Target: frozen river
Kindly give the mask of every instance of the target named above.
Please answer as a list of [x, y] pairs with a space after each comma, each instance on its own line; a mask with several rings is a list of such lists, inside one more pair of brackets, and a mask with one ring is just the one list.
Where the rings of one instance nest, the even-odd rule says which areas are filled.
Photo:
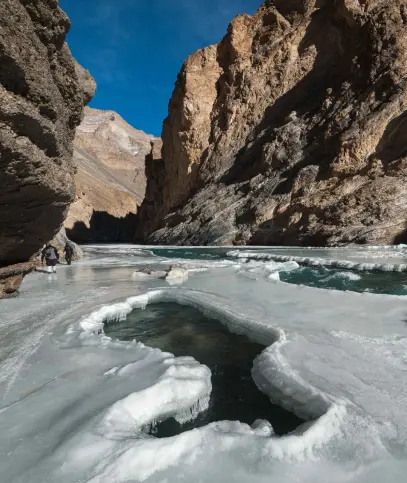
[[[404, 248], [337, 250], [261, 249], [232, 251], [228, 249], [143, 249], [139, 247], [87, 247], [86, 258], [70, 267], [60, 265], [56, 276], [36, 273], [26, 278], [18, 298], [0, 301], [0, 475], [4, 483], [110, 483], [143, 481], [160, 482], [404, 482], [407, 465], [407, 284], [403, 266], [407, 263]], [[265, 420], [246, 424], [235, 421], [217, 421], [171, 438], [152, 438], [144, 429], [170, 417], [181, 423], [192, 420], [207, 409], [212, 389], [210, 368], [189, 356], [177, 357], [134, 341], [115, 341], [103, 335], [103, 322], [109, 320], [111, 324], [150, 304], [163, 302], [184, 304], [216, 316], [233, 332], [239, 332], [267, 347], [253, 363], [252, 374], [255, 384], [275, 403], [309, 422], [290, 434], [278, 438]], [[188, 259], [189, 276], [178, 286], [161, 279], [132, 277], [136, 269], [147, 267], [158, 270]]]

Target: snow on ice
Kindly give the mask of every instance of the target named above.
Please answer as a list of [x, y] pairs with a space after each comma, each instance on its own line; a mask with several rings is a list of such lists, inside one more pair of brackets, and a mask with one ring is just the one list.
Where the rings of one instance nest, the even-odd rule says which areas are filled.
[[[284, 255], [266, 252], [234, 250], [227, 253], [228, 257], [240, 259], [244, 261], [251, 260], [256, 260], [282, 262], [294, 262], [300, 265], [312, 267], [321, 267], [362, 271], [401, 272], [407, 272], [407, 263], [376, 263], [364, 261], [363, 262], [344, 259], [340, 259], [320, 258], [312, 256]], [[372, 257], [370, 253], [368, 257]]]
[[[2, 481], [9, 483], [111, 483], [144, 481], [155, 482], [277, 482], [281, 483], [372, 482], [404, 482], [407, 468], [407, 388], [404, 383], [407, 364], [406, 297], [339, 292], [280, 283], [270, 284], [265, 276], [252, 280], [241, 276], [241, 271], [255, 268], [208, 262], [206, 271], [197, 271], [180, 286], [171, 287], [164, 279], [133, 279], [134, 262], [161, 266], [165, 260], [155, 260], [151, 253], [130, 255], [131, 248], [101, 248], [89, 250], [89, 259], [72, 267], [61, 267], [55, 279], [35, 273], [25, 280], [20, 298], [1, 302], [0, 308], [0, 464]], [[255, 420], [251, 426], [235, 421], [222, 421], [166, 439], [156, 439], [145, 432], [149, 426], [172, 415], [180, 421], [192, 419], [207, 408], [211, 391], [210, 370], [189, 356], [179, 358], [136, 342], [113, 341], [103, 334], [104, 323], [123, 319], [131, 312], [157, 302], [173, 302], [190, 305], [216, 316], [232, 331], [246, 334], [268, 346], [253, 364], [252, 376], [257, 385], [272, 400], [308, 421], [298, 430], [284, 437], [276, 437], [270, 423]], [[240, 251], [241, 256], [262, 263], [264, 273], [277, 276], [280, 271], [297, 268], [298, 259], [257, 258]], [[167, 260], [168, 268], [175, 263]]]

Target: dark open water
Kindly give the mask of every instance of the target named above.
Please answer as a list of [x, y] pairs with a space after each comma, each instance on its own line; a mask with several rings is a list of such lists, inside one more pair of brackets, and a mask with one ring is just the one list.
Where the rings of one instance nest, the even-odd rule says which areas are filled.
[[226, 420], [234, 421], [238, 420], [251, 425], [258, 419], [267, 419], [272, 425], [276, 434], [281, 435], [290, 432], [304, 422], [282, 408], [271, 403], [268, 397], [259, 390], [251, 378], [252, 361], [263, 351], [264, 346], [251, 341], [246, 336], [230, 333], [222, 323], [205, 315], [195, 308], [172, 303], [160, 303], [148, 306], [145, 310], [135, 310], [123, 321], [106, 325], [105, 334], [113, 338], [128, 341], [135, 339], [149, 346], [170, 352], [177, 356], [191, 356], [211, 369], [213, 387], [209, 409], [192, 422], [181, 425], [172, 418], [159, 424], [154, 433], [156, 437], [169, 437], [190, 429], [202, 426], [212, 422]]

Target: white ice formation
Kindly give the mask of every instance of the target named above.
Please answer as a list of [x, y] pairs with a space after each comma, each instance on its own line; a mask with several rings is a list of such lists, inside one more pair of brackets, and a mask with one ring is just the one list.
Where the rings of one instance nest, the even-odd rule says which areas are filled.
[[382, 263], [356, 262], [349, 260], [341, 260], [326, 258], [320, 258], [311, 256], [307, 257], [287, 255], [283, 255], [267, 252], [234, 250], [228, 252], [227, 256], [231, 258], [242, 259], [245, 261], [251, 260], [283, 262], [282, 263], [294, 262], [300, 265], [312, 267], [322, 267], [360, 271], [403, 272], [407, 272], [407, 263]]
[[[152, 279], [140, 282], [130, 279], [135, 267], [132, 255], [117, 254], [112, 246], [74, 266], [75, 271], [60, 269], [56, 280], [50, 281], [39, 273], [29, 276], [23, 284], [20, 298], [0, 303], [0, 456], [1, 478], [6, 483], [91, 483], [165, 482], [343, 483], [404, 482], [407, 467], [407, 388], [404, 382], [407, 364], [407, 298], [333, 291], [279, 283], [270, 284], [266, 277], [246, 278], [233, 265], [195, 273], [180, 287], [169, 287], [164, 280]], [[246, 334], [268, 347], [253, 363], [252, 375], [258, 387], [274, 401], [309, 421], [293, 433], [279, 438], [266, 421], [254, 421], [251, 426], [235, 421], [222, 421], [166, 439], [157, 439], [145, 433], [145, 428], [171, 415], [182, 421], [193, 418], [207, 407], [211, 389], [209, 369], [190, 357], [176, 358], [171, 354], [152, 349], [138, 342], [113, 341], [103, 334], [103, 323], [124, 319], [130, 312], [158, 302], [173, 302], [190, 305], [217, 317], [232, 331]], [[264, 274], [280, 273], [270, 269], [270, 260], [266, 259], [263, 265]], [[143, 259], [147, 265], [153, 256]]]

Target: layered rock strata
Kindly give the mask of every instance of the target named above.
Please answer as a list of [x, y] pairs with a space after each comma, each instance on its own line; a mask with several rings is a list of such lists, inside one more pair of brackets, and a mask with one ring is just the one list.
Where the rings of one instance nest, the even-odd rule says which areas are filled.
[[186, 61], [178, 78], [163, 129], [162, 157], [150, 165], [146, 198], [141, 215], [144, 222], [139, 231], [146, 241], [154, 243], [201, 244], [339, 245], [353, 243], [377, 244], [404, 241], [407, 216], [407, 139], [405, 133], [407, 114], [407, 3], [400, 0], [268, 0], [253, 16], [241, 15], [233, 20], [224, 39], [218, 44], [196, 52]]
[[155, 138], [132, 127], [115, 112], [85, 108], [85, 116], [77, 131], [74, 143], [74, 161], [77, 167], [76, 180], [76, 198], [70, 209], [64, 225], [70, 238], [79, 242], [115, 242], [132, 241], [134, 237], [137, 211], [144, 197], [146, 184], [145, 171], [145, 158], [150, 150], [150, 144]]
[[12, 297], [16, 295], [21, 284], [25, 276], [35, 270], [35, 268], [39, 265], [38, 261], [33, 260], [31, 261], [19, 264], [16, 264], [4, 267], [0, 267], [0, 298], [8, 298]]
[[74, 169], [72, 158], [75, 129], [82, 119], [84, 105], [90, 101], [95, 89], [95, 84], [89, 73], [76, 63], [65, 41], [70, 25], [68, 18], [58, 6], [57, 0], [1, 0], [0, 5], [0, 215], [0, 267], [26, 262], [49, 240], [57, 233], [75, 196]]

